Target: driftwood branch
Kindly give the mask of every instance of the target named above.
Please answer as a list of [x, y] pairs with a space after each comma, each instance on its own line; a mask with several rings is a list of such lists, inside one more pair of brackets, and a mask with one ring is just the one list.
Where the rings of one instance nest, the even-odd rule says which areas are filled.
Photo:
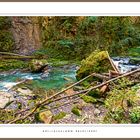
[[[75, 83], [61, 91], [46, 99], [36, 105], [32, 110], [32, 111], [25, 115], [25, 116], [17, 118], [7, 123], [15, 123], [17, 121], [26, 119], [26, 118], [34, 113], [39, 107], [43, 105], [48, 101], [58, 95], [69, 89], [85, 80], [86, 79], [94, 75], [94, 73], [86, 77], [78, 82]], [[132, 71], [119, 76], [111, 79], [100, 84], [95, 86], [88, 89], [86, 90], [88, 91], [84, 90], [84, 92], [87, 92], [82, 95], [83, 96], [87, 94], [91, 91], [97, 88], [99, 88], [107, 84], [109, 84], [109, 83], [121, 78], [131, 75], [140, 71], [140, 68]], [[72, 101], [64, 103], [63, 106], [71, 103], [76, 101], [80, 99], [82, 97], [79, 97], [77, 98]]]
[[115, 72], [120, 73], [119, 69], [118, 68], [114, 63], [110, 57], [108, 51], [106, 51], [108, 58], [110, 62], [110, 63], [115, 71]]

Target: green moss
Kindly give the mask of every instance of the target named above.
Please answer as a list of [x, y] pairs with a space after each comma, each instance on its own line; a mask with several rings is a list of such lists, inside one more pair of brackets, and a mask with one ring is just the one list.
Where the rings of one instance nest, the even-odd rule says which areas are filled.
[[130, 116], [132, 124], [133, 123], [139, 123], [140, 121], [140, 107], [137, 107], [133, 108], [130, 112]]
[[10, 18], [3, 16], [1, 16], [0, 19], [0, 30], [9, 28], [11, 25]]
[[90, 96], [94, 98], [100, 98], [101, 95], [99, 89], [98, 89], [91, 91], [87, 94]]
[[78, 110], [80, 109], [76, 106], [72, 108], [71, 112], [76, 115], [79, 116], [81, 116], [81, 110]]
[[140, 57], [140, 47], [136, 47], [134, 48], [130, 48], [128, 52], [128, 55], [131, 56], [136, 57]]
[[108, 59], [106, 51], [100, 51], [102, 52], [95, 51], [91, 53], [89, 57], [88, 57], [84, 60], [81, 62], [81, 66], [79, 70], [77, 72], [76, 78], [79, 80], [88, 75], [94, 72], [99, 73], [108, 72], [109, 69], [111, 69], [111, 66]]
[[48, 57], [48, 51], [46, 49], [42, 48], [38, 50], [36, 50], [33, 54], [34, 56], [41, 59], [47, 59]]
[[9, 70], [20, 69], [28, 67], [28, 63], [24, 61], [11, 59], [12, 60], [1, 60], [0, 63], [0, 71], [5, 71]]
[[82, 94], [81, 97], [86, 103], [96, 103], [98, 101], [96, 99], [90, 96], [86, 95], [83, 96]]
[[139, 65], [140, 63], [140, 57], [134, 57], [130, 58], [130, 62], [129, 60], [130, 64]]
[[64, 112], [60, 112], [60, 113], [54, 116], [53, 115], [53, 120], [57, 120], [61, 119], [66, 116], [66, 113]]
[[6, 111], [8, 110], [0, 110], [0, 122], [1, 124], [3, 120], [4, 123], [5, 121], [14, 119], [15, 115], [14, 117], [14, 111], [12, 110]]
[[[105, 103], [105, 106], [108, 111], [105, 116], [104, 121], [106, 123], [138, 123], [140, 120], [140, 113], [139, 102], [140, 98], [137, 93], [138, 93], [139, 89], [138, 87], [128, 87], [123, 85], [129, 85], [129, 81], [123, 80], [125, 79], [119, 81], [119, 88], [118, 85], [115, 85], [113, 89], [113, 90], [110, 91], [107, 96], [104, 103]], [[121, 85], [121, 89], [120, 87]]]

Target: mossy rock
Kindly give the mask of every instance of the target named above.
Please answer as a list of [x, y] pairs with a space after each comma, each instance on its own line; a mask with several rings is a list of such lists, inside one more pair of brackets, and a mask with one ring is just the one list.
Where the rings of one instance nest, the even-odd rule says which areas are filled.
[[129, 63], [133, 65], [140, 65], [140, 57], [133, 57], [132, 59], [131, 57]]
[[100, 93], [99, 89], [95, 89], [97, 90], [93, 90], [88, 93], [88, 95], [94, 98], [100, 98], [101, 97], [101, 93]]
[[94, 73], [99, 73], [108, 72], [108, 70], [112, 68], [109, 61], [106, 51], [100, 51], [102, 52], [94, 51], [96, 52], [92, 52], [89, 57], [88, 57], [84, 60], [82, 60], [81, 65], [77, 72], [76, 78], [78, 79], [76, 80], [79, 80], [85, 77], [90, 74], [96, 72]]
[[97, 101], [94, 97], [86, 95], [83, 96], [82, 94], [81, 97], [86, 103], [96, 103]]
[[52, 120], [53, 115], [51, 111], [47, 110], [49, 111], [46, 111], [39, 113], [39, 119], [45, 123], [46, 124], [50, 124]]
[[79, 116], [81, 116], [81, 110], [76, 106], [72, 108], [71, 112], [76, 115]]
[[63, 118], [67, 115], [66, 114], [65, 112], [60, 112], [60, 113], [54, 116], [53, 115], [53, 120], [58, 120]]
[[48, 63], [46, 59], [44, 59], [38, 60], [35, 59], [31, 60], [29, 64], [29, 68], [31, 72], [41, 72], [44, 68], [48, 66]]

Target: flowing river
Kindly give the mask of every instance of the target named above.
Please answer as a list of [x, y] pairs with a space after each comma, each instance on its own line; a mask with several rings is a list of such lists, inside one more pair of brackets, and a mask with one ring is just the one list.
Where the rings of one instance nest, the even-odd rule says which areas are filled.
[[48, 74], [38, 73], [21, 72], [19, 71], [9, 72], [5, 72], [0, 74], [0, 91], [7, 91], [14, 86], [19, 83], [19, 81], [27, 80], [31, 80], [32, 82], [32, 87], [41, 88], [48, 90], [51, 89], [60, 89], [64, 87], [68, 83], [76, 81], [75, 74], [76, 76], [76, 71], [75, 66], [64, 66], [66, 67], [53, 68]]
[[[40, 73], [34, 73], [17, 71], [7, 72], [0, 73], [0, 91], [7, 91], [17, 84], [20, 82], [18, 81], [27, 80], [31, 80], [32, 82], [31, 86], [34, 88], [34, 87], [38, 88], [42, 88], [46, 90], [53, 89], [58, 89], [58, 90], [64, 87], [65, 85], [76, 81], [76, 76], [75, 78], [76, 72], [76, 66], [66, 66], [68, 65], [61, 67], [52, 68], [50, 72], [46, 74]], [[124, 72], [130, 71], [139, 67], [139, 65], [137, 64], [131, 64], [130, 62], [130, 58], [113, 57], [112, 59], [117, 67], [119, 68], [121, 73], [126, 73]]]

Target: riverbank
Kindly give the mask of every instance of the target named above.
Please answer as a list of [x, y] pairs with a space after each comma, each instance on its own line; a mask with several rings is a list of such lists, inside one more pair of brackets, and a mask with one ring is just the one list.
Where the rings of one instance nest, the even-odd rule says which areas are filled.
[[[68, 123], [72, 124], [97, 123], [108, 123], [112, 117], [109, 116], [109, 112], [112, 113], [112, 109], [107, 106], [115, 106], [110, 104], [118, 102], [118, 100], [113, 100], [118, 96], [114, 93], [117, 91], [120, 99], [123, 98], [125, 92], [123, 88], [131, 87], [131, 85], [137, 88], [134, 92], [131, 88], [126, 89], [128, 93], [126, 97], [129, 101], [130, 96], [133, 102], [137, 101], [131, 97], [135, 97], [139, 96], [135, 93], [139, 93], [139, 84], [135, 83], [137, 78], [133, 81], [129, 82], [128, 79], [117, 80], [114, 84], [111, 83], [108, 89], [104, 95], [99, 89], [90, 92], [86, 95], [82, 96], [83, 95], [74, 96], [78, 93], [93, 87], [98, 81], [98, 84], [102, 83], [102, 80], [96, 79], [92, 79], [83, 81], [82, 83], [67, 90], [55, 98], [51, 99], [44, 105], [38, 108], [33, 116], [29, 116], [28, 118], [15, 122], [18, 123], [50, 123], [55, 124]], [[26, 116], [26, 113], [31, 111], [37, 104], [43, 100], [55, 95], [58, 92], [62, 90], [75, 82], [76, 82], [76, 72], [79, 66], [71, 61], [61, 61], [57, 62], [54, 58], [53, 60], [48, 61], [50, 66], [47, 65], [47, 72], [30, 72], [26, 70], [14, 70], [3, 72], [1, 72], [0, 77], [1, 82], [0, 85], [0, 104], [1, 108], [0, 115], [0, 123], [8, 123], [13, 120], [18, 117]], [[113, 59], [114, 63], [117, 63], [120, 70], [123, 73], [130, 71], [139, 67], [139, 65], [130, 63], [130, 59], [128, 58], [117, 57]], [[130, 113], [134, 113], [139, 114], [132, 110], [131, 108]], [[117, 110], [114, 113], [118, 116]], [[120, 117], [116, 122], [121, 120], [121, 116]], [[77, 98], [79, 99], [74, 102], [73, 101]], [[67, 99], [63, 97], [68, 96]], [[123, 86], [120, 89], [119, 86]], [[93, 63], [96, 64], [96, 61]], [[115, 116], [112, 118], [115, 119]], [[124, 122], [128, 123], [129, 121]], [[113, 90], [116, 89], [116, 91]]]

